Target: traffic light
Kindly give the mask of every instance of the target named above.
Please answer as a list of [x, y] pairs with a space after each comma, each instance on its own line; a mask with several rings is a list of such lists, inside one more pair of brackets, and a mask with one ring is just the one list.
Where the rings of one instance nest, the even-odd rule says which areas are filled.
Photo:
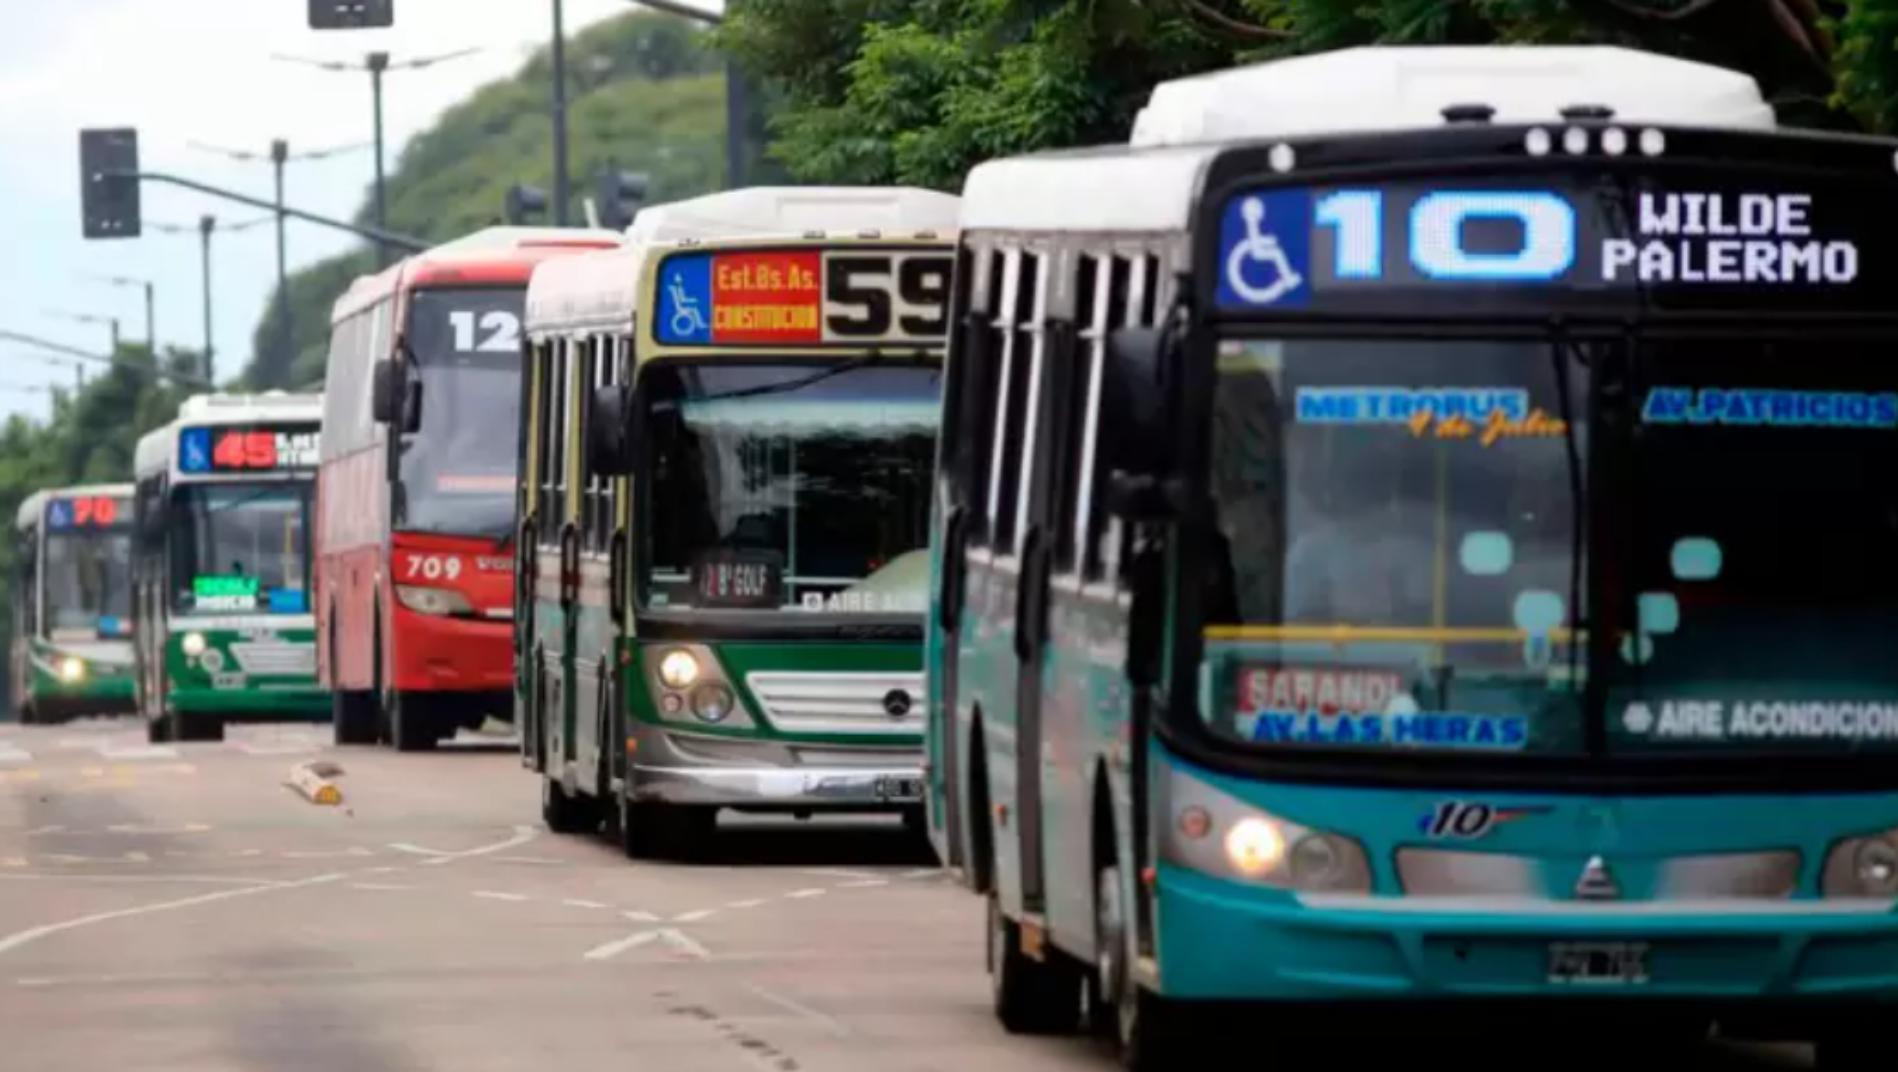
[[83, 130], [80, 134], [80, 155], [84, 238], [89, 239], [136, 238], [141, 234], [141, 209], [137, 131], [130, 128]]
[[544, 216], [548, 209], [549, 201], [547, 192], [537, 187], [516, 183], [507, 190], [503, 216], [509, 225], [526, 224], [531, 216]]
[[394, 0], [308, 0], [308, 23], [311, 29], [325, 30], [392, 27], [394, 20]]
[[630, 225], [649, 189], [649, 177], [643, 173], [623, 171], [609, 166], [595, 177], [598, 219], [602, 226], [616, 231], [623, 230]]

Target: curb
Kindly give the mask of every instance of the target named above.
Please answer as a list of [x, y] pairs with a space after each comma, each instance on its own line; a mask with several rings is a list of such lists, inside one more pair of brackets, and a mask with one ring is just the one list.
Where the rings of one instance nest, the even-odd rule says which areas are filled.
[[291, 768], [289, 778], [284, 784], [297, 792], [313, 804], [329, 806], [341, 805], [343, 798], [341, 791], [330, 779], [343, 773], [335, 764], [323, 761], [301, 763]]

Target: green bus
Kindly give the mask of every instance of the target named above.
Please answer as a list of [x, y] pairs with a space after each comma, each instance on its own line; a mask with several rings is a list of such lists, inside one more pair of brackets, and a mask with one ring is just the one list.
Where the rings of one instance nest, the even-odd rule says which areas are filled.
[[22, 503], [17, 516], [9, 681], [12, 708], [22, 722], [50, 722], [81, 714], [130, 712], [134, 706], [130, 562], [133, 513], [131, 485], [94, 485], [36, 491]]
[[310, 604], [310, 531], [321, 414], [321, 396], [270, 392], [257, 395], [200, 395], [184, 402], [175, 421], [144, 436], [136, 448], [136, 545], [132, 568], [140, 709], [152, 741], [222, 739], [226, 721], [328, 721], [331, 700], [315, 679], [314, 621]]
[[582, 832], [606, 824], [630, 856], [693, 851], [712, 834], [720, 807], [800, 813], [842, 810], [901, 811], [920, 827], [922, 692], [920, 641], [926, 577], [927, 478], [933, 461], [955, 198], [920, 190], [804, 188], [739, 190], [645, 210], [630, 230], [626, 249], [559, 259], [538, 267], [529, 290], [520, 473], [517, 663], [524, 762], [543, 775], [543, 816], [552, 830]]

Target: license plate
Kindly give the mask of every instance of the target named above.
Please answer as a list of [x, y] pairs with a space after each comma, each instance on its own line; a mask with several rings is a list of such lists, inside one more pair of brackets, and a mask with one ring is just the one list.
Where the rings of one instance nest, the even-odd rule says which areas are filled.
[[1634, 985], [1647, 983], [1649, 979], [1647, 959], [1649, 947], [1647, 943], [1627, 942], [1571, 942], [1567, 943], [1552, 943], [1549, 948], [1548, 980], [1552, 983], [1579, 985]]
[[920, 799], [922, 795], [921, 779], [904, 777], [877, 777], [873, 789], [879, 799], [911, 801]]

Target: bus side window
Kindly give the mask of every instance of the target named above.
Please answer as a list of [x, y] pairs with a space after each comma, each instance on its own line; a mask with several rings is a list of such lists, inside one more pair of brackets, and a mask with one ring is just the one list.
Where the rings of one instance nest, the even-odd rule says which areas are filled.
[[606, 503], [607, 479], [594, 472], [588, 464], [584, 445], [592, 434], [592, 397], [611, 380], [615, 343], [610, 336], [596, 335], [588, 341], [586, 374], [583, 381], [584, 387], [579, 400], [581, 450], [580, 455], [581, 468], [584, 474], [581, 524], [583, 545], [588, 551], [604, 551], [606, 543]]
[[566, 407], [565, 374], [569, 342], [562, 337], [551, 341], [548, 360], [544, 363], [541, 393], [541, 427], [542, 435], [539, 502], [540, 544], [551, 547], [557, 542], [560, 525], [564, 515], [564, 480], [563, 465]]
[[1078, 259], [1073, 323], [1078, 327], [1078, 342], [1073, 357], [1079, 366], [1065, 379], [1071, 393], [1063, 408], [1070, 414], [1065, 426], [1066, 443], [1061, 455], [1066, 470], [1059, 475], [1061, 493], [1054, 519], [1057, 540], [1055, 566], [1057, 573], [1079, 575], [1087, 536], [1087, 515], [1093, 496], [1091, 473], [1096, 443], [1099, 384], [1107, 311], [1107, 294], [1114, 262], [1113, 257], [1084, 253]]
[[989, 505], [991, 544], [998, 553], [1015, 554], [1026, 502], [1024, 473], [1026, 465], [1032, 462], [1033, 412], [1032, 400], [1041, 333], [1038, 322], [1046, 283], [1042, 257], [1032, 253], [1012, 251], [1013, 268], [1004, 284], [1001, 313], [1004, 336], [1002, 390], [997, 411]]
[[1005, 332], [1000, 324], [1000, 301], [1013, 264], [1013, 255], [993, 248], [978, 251], [975, 271], [981, 272], [981, 283], [973, 284], [969, 314], [958, 327], [969, 339], [958, 358], [965, 367], [955, 371], [960, 399], [958, 423], [959, 469], [968, 485], [962, 489], [971, 514], [970, 543], [985, 543], [992, 530], [988, 516], [992, 475], [996, 398], [1000, 389]]

